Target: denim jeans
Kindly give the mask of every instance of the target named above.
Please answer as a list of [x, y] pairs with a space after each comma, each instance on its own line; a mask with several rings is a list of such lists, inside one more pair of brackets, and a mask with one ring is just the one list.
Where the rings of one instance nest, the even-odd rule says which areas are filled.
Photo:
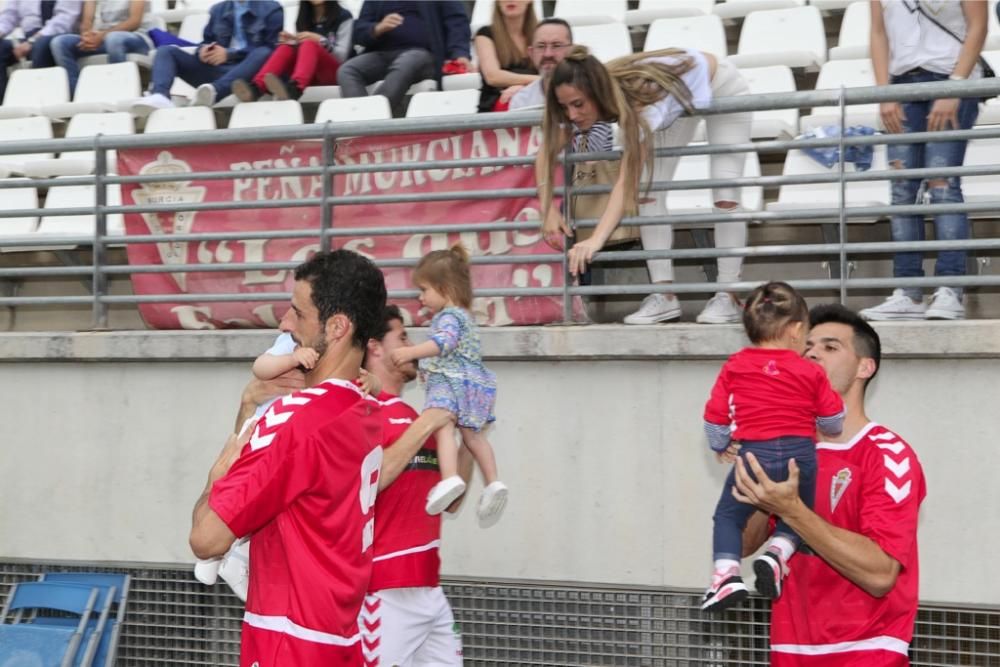
[[368, 94], [366, 87], [383, 78], [383, 83], [375, 93], [384, 96], [388, 99], [394, 116], [398, 117], [403, 115], [403, 103], [405, 95], [410, 86], [422, 80], [435, 77], [434, 56], [425, 49], [415, 49], [384, 51], [368, 51], [349, 59], [339, 67], [337, 78], [343, 97], [362, 97]]
[[170, 97], [170, 91], [174, 78], [179, 77], [194, 87], [210, 82], [216, 90], [216, 99], [221, 99], [231, 93], [231, 85], [236, 79], [251, 80], [266, 62], [274, 49], [270, 47], [258, 47], [250, 50], [240, 62], [228, 62], [221, 65], [212, 65], [202, 62], [196, 54], [190, 54], [175, 46], [166, 46], [157, 49], [152, 68], [152, 93]]
[[[810, 437], [788, 436], [770, 440], [741, 442], [740, 456], [744, 458], [747, 453], [753, 453], [768, 477], [775, 482], [785, 481], [788, 477], [788, 460], [794, 458], [800, 471], [799, 486], [799, 496], [808, 507], [812, 508], [814, 503], [816, 471], [815, 441]], [[713, 517], [714, 522], [713, 539], [713, 560], [725, 559], [740, 560], [742, 549], [742, 532], [748, 519], [757, 510], [754, 506], [737, 501], [732, 495], [735, 473], [735, 465], [727, 478]], [[801, 540], [787, 524], [779, 518], [774, 534], [788, 538], [795, 545], [801, 544]]]
[[79, 50], [80, 35], [72, 34], [59, 35], [51, 40], [51, 52], [56, 64], [66, 70], [68, 76], [70, 91], [74, 93], [79, 74], [78, 58], [94, 55], [107, 54], [109, 63], [116, 63], [125, 62], [129, 53], [146, 54], [149, 50], [149, 42], [140, 34], [131, 32], [115, 31], [106, 34], [102, 43], [97, 49], [90, 51]]
[[[948, 141], [922, 144], [900, 144], [890, 145], [887, 152], [890, 168], [935, 168], [959, 166], [963, 164], [967, 141]], [[945, 203], [959, 203], [964, 201], [959, 177], [944, 179], [945, 185], [930, 186], [918, 179], [892, 180], [892, 205], [910, 205], [918, 203], [924, 192], [932, 204]], [[934, 216], [935, 235], [938, 240], [955, 240], [968, 239], [970, 235], [968, 220], [966, 213], [942, 213]], [[920, 241], [925, 239], [924, 215], [892, 215], [891, 220], [892, 241]], [[922, 132], [927, 130], [927, 118], [934, 100], [901, 103], [905, 118], [903, 125], [904, 132]], [[935, 276], [960, 276], [966, 274], [966, 251], [943, 251], [938, 253], [935, 269]], [[894, 277], [923, 277], [923, 254], [919, 252], [902, 252], [894, 254]], [[960, 129], [970, 129], [975, 123], [979, 110], [979, 99], [962, 99], [957, 113]], [[947, 80], [947, 75], [915, 70], [892, 78], [892, 83], [911, 83]], [[905, 288], [906, 295], [917, 301], [922, 299], [921, 288]], [[953, 287], [956, 293], [961, 297], [962, 288]]]

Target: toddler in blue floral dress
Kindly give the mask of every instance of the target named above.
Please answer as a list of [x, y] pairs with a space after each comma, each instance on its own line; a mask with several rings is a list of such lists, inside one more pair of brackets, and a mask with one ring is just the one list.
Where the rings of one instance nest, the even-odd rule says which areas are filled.
[[470, 313], [472, 293], [468, 253], [460, 243], [447, 250], [434, 251], [423, 257], [414, 271], [413, 282], [419, 290], [421, 304], [434, 313], [427, 342], [399, 349], [392, 354], [393, 363], [402, 364], [418, 359], [426, 393], [424, 409], [439, 408], [450, 411], [456, 419], [440, 429], [437, 435], [439, 466], [443, 478], [429, 493], [426, 506], [427, 514], [438, 515], [465, 492], [466, 484], [458, 474], [458, 454], [454, 439], [456, 425], [466, 446], [483, 474], [485, 485], [477, 510], [480, 526], [489, 527], [498, 521], [506, 505], [509, 490], [497, 477], [497, 468], [493, 449], [483, 432], [484, 427], [495, 420], [493, 412], [496, 395], [495, 375], [483, 365], [478, 330]]

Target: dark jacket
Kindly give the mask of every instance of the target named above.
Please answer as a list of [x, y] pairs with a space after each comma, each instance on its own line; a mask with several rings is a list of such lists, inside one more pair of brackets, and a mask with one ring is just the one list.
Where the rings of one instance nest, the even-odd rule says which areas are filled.
[[[436, 78], [440, 78], [442, 64], [448, 60], [460, 57], [470, 58], [471, 34], [469, 20], [463, 3], [457, 0], [437, 0], [417, 2], [427, 29], [427, 49], [433, 54], [436, 64]], [[362, 6], [360, 15], [355, 22], [353, 35], [354, 45], [373, 51], [379, 50], [379, 39], [374, 38], [374, 28], [388, 12], [388, 3], [383, 0], [365, 0]]]
[[244, 59], [250, 50], [262, 46], [275, 48], [284, 22], [283, 9], [279, 2], [272, 0], [249, 0], [247, 12], [242, 16], [243, 31], [247, 42], [247, 48], [243, 50], [230, 49], [234, 34], [235, 0], [226, 0], [211, 7], [209, 20], [204, 31], [202, 45], [216, 43], [229, 49], [229, 62], [238, 62]]

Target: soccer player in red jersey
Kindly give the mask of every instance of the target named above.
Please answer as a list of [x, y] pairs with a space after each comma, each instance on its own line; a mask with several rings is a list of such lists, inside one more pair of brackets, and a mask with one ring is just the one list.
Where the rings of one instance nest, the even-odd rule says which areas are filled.
[[241, 640], [241, 667], [276, 667], [288, 665], [361, 665], [363, 660], [357, 617], [370, 578], [374, 537], [374, 506], [382, 457], [383, 432], [379, 401], [366, 395], [352, 382], [358, 376], [367, 341], [381, 330], [386, 291], [382, 274], [372, 262], [349, 250], [319, 253], [297, 268], [290, 307], [280, 324], [301, 345], [314, 348], [321, 357], [305, 378], [307, 388], [277, 400], [254, 427], [231, 437], [210, 472], [207, 487], [195, 506], [190, 544], [199, 559], [222, 555], [236, 538], [252, 534], [249, 590]]
[[[416, 362], [412, 361], [397, 365], [392, 360], [392, 352], [411, 346], [399, 309], [389, 305], [385, 311], [385, 333], [381, 338], [369, 341], [364, 368], [381, 382], [383, 393], [379, 396], [384, 421], [385, 447], [379, 494], [375, 505], [376, 523], [372, 577], [360, 618], [366, 667], [404, 665], [408, 667], [457, 666], [462, 664], [462, 643], [451, 609], [439, 582], [441, 515], [428, 515], [424, 509], [428, 493], [440, 480], [434, 434], [453, 415], [444, 409], [429, 409], [419, 414], [400, 397], [403, 387], [417, 376]], [[467, 484], [471, 476], [473, 459], [464, 446], [459, 451], [459, 474]], [[456, 510], [460, 498], [449, 509]]]
[[[847, 412], [842, 435], [817, 444], [818, 470], [814, 510], [806, 508], [797, 495], [798, 468], [790, 461], [788, 481], [772, 482], [751, 454], [736, 463], [736, 498], [780, 517], [802, 537], [809, 551], [800, 553], [787, 578], [782, 596], [772, 605], [771, 664], [776, 667], [901, 667], [909, 665], [908, 651], [917, 612], [919, 577], [917, 539], [918, 510], [926, 494], [925, 478], [915, 452], [899, 435], [865, 416], [864, 389], [880, 368], [880, 342], [877, 333], [858, 315], [837, 304], [813, 308], [805, 357], [823, 366], [833, 387], [844, 399]], [[745, 550], [754, 551], [767, 535], [766, 515], [757, 513], [745, 532]]]

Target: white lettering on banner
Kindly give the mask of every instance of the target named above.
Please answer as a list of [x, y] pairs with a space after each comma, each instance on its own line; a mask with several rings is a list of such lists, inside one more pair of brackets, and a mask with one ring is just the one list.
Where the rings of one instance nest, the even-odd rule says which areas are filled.
[[[245, 272], [242, 284], [246, 286], [264, 284], [282, 284], [285, 280], [288, 272], [284, 270], [278, 270], [270, 273], [260, 270], [250, 270]], [[263, 239], [248, 239], [239, 241], [244, 250], [244, 263], [260, 263], [266, 261], [264, 250], [267, 241]]]
[[[291, 199], [307, 197], [311, 198], [320, 196], [322, 189], [322, 176], [282, 176], [277, 179], [277, 185], [273, 177], [245, 178], [233, 179], [233, 201], [243, 201]], [[286, 169], [303, 167], [303, 160], [298, 155], [287, 158], [262, 159], [251, 162], [230, 163], [230, 171], [243, 171], [261, 169]], [[321, 159], [316, 156], [309, 156], [307, 165], [311, 167], [321, 166]], [[280, 151], [283, 155], [293, 151], [295, 147], [283, 146]]]
[[378, 258], [373, 254], [365, 252], [362, 248], [375, 248], [375, 240], [369, 236], [364, 238], [357, 238], [349, 240], [341, 246], [345, 249], [353, 251], [373, 261]]
[[205, 321], [211, 319], [212, 315], [211, 307], [202, 306], [181, 305], [171, 308], [171, 312], [175, 314], [182, 329], [189, 330], [207, 330], [217, 328], [209, 321]]
[[280, 323], [280, 318], [277, 317], [274, 311], [274, 304], [264, 304], [258, 306], [253, 309], [253, 315], [261, 320], [268, 328], [277, 328]]

